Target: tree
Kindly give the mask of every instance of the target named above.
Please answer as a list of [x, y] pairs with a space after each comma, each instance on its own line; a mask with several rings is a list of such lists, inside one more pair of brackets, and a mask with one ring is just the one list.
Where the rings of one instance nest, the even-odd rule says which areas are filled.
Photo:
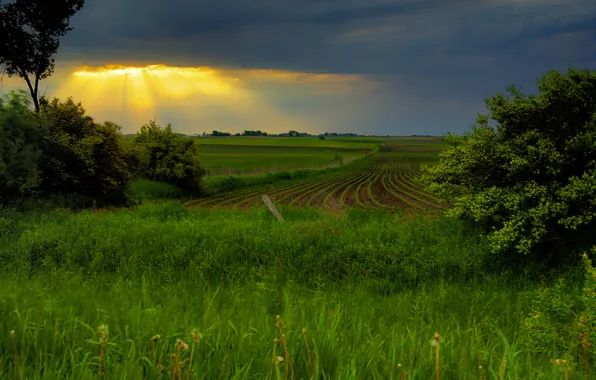
[[69, 99], [63, 103], [56, 99], [42, 103], [38, 118], [43, 136], [42, 147], [43, 155], [39, 165], [44, 176], [40, 188], [47, 195], [59, 194], [69, 196], [73, 195], [95, 200], [101, 203], [120, 203], [126, 201], [126, 193], [132, 180], [131, 169], [134, 163], [134, 157], [130, 151], [126, 149], [122, 141], [121, 128], [110, 121], [103, 124], [96, 124], [91, 117], [87, 116], [82, 106]]
[[[567, 243], [584, 233], [596, 225], [596, 71], [569, 70], [566, 75], [550, 70], [538, 82], [539, 96], [524, 95], [514, 87], [508, 88], [509, 96], [499, 94], [485, 100], [490, 115], [479, 115], [472, 132], [461, 136], [449, 135], [446, 140], [450, 146], [441, 154], [440, 165], [423, 167], [423, 179], [435, 193], [452, 198], [453, 204], [450, 214], [483, 227], [488, 234], [494, 252], [534, 253], [545, 243]], [[497, 122], [496, 128], [489, 126], [489, 118]]]
[[30, 196], [34, 194], [41, 181], [41, 173], [38, 165], [41, 155], [41, 144], [42, 136], [39, 128], [29, 108], [30, 102], [25, 91], [11, 91], [8, 95], [0, 98], [0, 199], [2, 203]]
[[53, 57], [57, 52], [60, 43], [59, 39], [72, 29], [69, 25], [69, 18], [82, 8], [85, 0], [15, 0], [9, 4], [0, 4], [0, 63], [9, 77], [16, 75], [24, 79], [27, 85], [37, 113], [40, 109], [38, 89], [40, 81], [50, 76], [54, 70], [55, 62]]
[[206, 172], [198, 160], [198, 145], [196, 139], [179, 136], [172, 131], [170, 123], [163, 129], [153, 120], [139, 129], [133, 143], [139, 148], [139, 167], [137, 175], [142, 178], [154, 181], [161, 181], [171, 183], [186, 191], [195, 191], [200, 189], [200, 181]]

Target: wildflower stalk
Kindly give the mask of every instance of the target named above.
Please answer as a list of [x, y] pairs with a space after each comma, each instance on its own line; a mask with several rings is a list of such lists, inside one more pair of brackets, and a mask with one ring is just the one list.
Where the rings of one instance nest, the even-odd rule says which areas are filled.
[[15, 332], [16, 331], [12, 330], [10, 332], [10, 337], [12, 341], [13, 345], [14, 359], [14, 376], [16, 380], [18, 380], [18, 355], [16, 343]]
[[289, 375], [290, 370], [291, 371], [292, 377], [295, 380], [295, 373], [294, 373], [287, 345], [287, 342], [285, 334], [283, 334], [283, 323], [279, 315], [277, 315], [276, 318], [277, 322], [276, 324], [279, 330], [280, 336], [284, 347], [286, 364], [286, 377], [284, 378], [288, 379]]
[[187, 380], [191, 380], [191, 375], [193, 360], [194, 355], [195, 347], [198, 344], [200, 336], [197, 330], [195, 329], [192, 334], [193, 342], [193, 343], [190, 356], [189, 365], [187, 375]]
[[314, 377], [314, 367], [308, 342], [307, 335], [307, 331], [305, 327], [302, 331], [302, 333], [304, 337], [306, 348], [307, 353], [309, 361], [309, 365], [310, 369], [311, 377]]
[[100, 353], [99, 364], [98, 373], [101, 377], [102, 373], [102, 368], [105, 364], [103, 363], [105, 362], [104, 357], [105, 354], [104, 349], [105, 345], [107, 342], [107, 336], [108, 332], [107, 330], [107, 326], [101, 324], [98, 328], [99, 341], [100, 345]]
[[175, 380], [176, 376], [176, 354], [174, 353], [171, 354], [172, 366], [172, 373], [171, 380]]
[[279, 341], [276, 337], [274, 340], [274, 345], [272, 357], [272, 366], [270, 371], [269, 380], [272, 380], [273, 374], [274, 369], [275, 371], [276, 359], [276, 351], [277, 345]]
[[401, 363], [398, 363], [397, 367], [399, 371], [400, 380], [406, 380], [407, 378], [407, 372], [403, 367]]
[[564, 370], [565, 380], [567, 380], [569, 379], [568, 370], [568, 364], [566, 360], [560, 359], [556, 359], [558, 360], [551, 360], [552, 363], [558, 366], [564, 367], [563, 368]]

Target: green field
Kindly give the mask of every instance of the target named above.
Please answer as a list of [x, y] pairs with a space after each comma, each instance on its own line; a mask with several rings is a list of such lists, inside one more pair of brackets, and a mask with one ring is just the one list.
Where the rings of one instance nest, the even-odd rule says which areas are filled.
[[202, 164], [209, 170], [210, 174], [234, 174], [268, 172], [273, 172], [297, 169], [326, 167], [335, 163], [336, 154], [341, 156], [345, 162], [364, 157], [371, 149], [363, 148], [329, 148], [305, 146], [291, 146], [283, 147], [273, 146], [213, 144], [202, 144], [199, 149], [199, 154]]
[[390, 137], [372, 137], [366, 136], [344, 137], [328, 137], [324, 141], [316, 137], [211, 137], [199, 138], [200, 148], [200, 157], [204, 166], [209, 170], [210, 175], [233, 174], [242, 174], [283, 171], [310, 168], [319, 168], [337, 165], [337, 155], [341, 156], [344, 162], [349, 162], [361, 158], [382, 144], [403, 145], [405, 154], [411, 150], [427, 151], [433, 154], [445, 147], [440, 138]]
[[[435, 379], [436, 364], [431, 343], [435, 332], [440, 333], [440, 371], [442, 379], [476, 378], [505, 379], [559, 379], [563, 373], [549, 361], [565, 354], [552, 347], [533, 347], [522, 328], [536, 295], [539, 266], [523, 274], [495, 266], [483, 239], [466, 231], [458, 221], [442, 217], [406, 216], [378, 211], [353, 210], [340, 215], [309, 209], [281, 208], [285, 223], [276, 222], [266, 208], [246, 212], [190, 210], [174, 203], [110, 212], [54, 212], [43, 215], [13, 215], [9, 227], [0, 236], [0, 326], [5, 336], [0, 340], [0, 372], [2, 379], [14, 376], [14, 347], [17, 351], [19, 379], [99, 379], [100, 355], [106, 379], [160, 379], [158, 367], [165, 366], [161, 378], [171, 378], [171, 353], [177, 354], [177, 338], [193, 346], [192, 331], [196, 328], [201, 336], [194, 350], [180, 351], [184, 377], [193, 353], [192, 379], [267, 379], [272, 368], [276, 315], [281, 316], [292, 366], [297, 379], [309, 379], [311, 370], [302, 330], [306, 328], [315, 379], [402, 379]], [[101, 353], [98, 326], [105, 325], [109, 332]], [[571, 370], [570, 379], [581, 379], [581, 368]], [[149, 339], [158, 334], [162, 337], [153, 347]], [[285, 357], [281, 342], [276, 348], [278, 356]], [[279, 365], [281, 378], [285, 378], [286, 364]], [[14, 344], [8, 336], [14, 330]]]
[[[171, 185], [138, 180], [131, 189], [153, 203], [123, 209], [74, 212], [64, 210], [22, 213], [0, 208], [0, 332], [0, 378], [39, 379], [410, 379], [565, 379], [562, 367], [552, 364], [552, 359], [568, 360], [568, 379], [584, 379], [584, 361], [578, 352], [541, 337], [545, 331], [531, 327], [543, 313], [565, 321], [565, 306], [577, 311], [584, 273], [574, 266], [551, 274], [545, 266], [500, 259], [491, 255], [486, 237], [455, 219], [442, 215], [443, 201], [426, 191], [418, 179], [420, 165], [436, 162], [445, 145], [438, 141], [347, 138], [331, 141], [306, 138], [304, 145], [269, 146], [267, 138], [228, 139], [235, 144], [202, 144], [204, 155], [240, 171], [254, 157], [255, 165], [287, 155], [307, 157], [339, 151], [346, 153], [381, 145], [381, 151], [342, 167], [318, 171], [209, 178], [206, 183], [242, 185], [236, 190], [180, 203], [181, 193]], [[279, 223], [260, 199], [268, 193], [285, 220]], [[553, 299], [545, 298], [545, 289], [558, 289]], [[276, 324], [276, 315], [281, 317], [283, 338]], [[439, 334], [439, 352], [433, 344], [435, 332]], [[562, 278], [560, 288], [549, 286]]]

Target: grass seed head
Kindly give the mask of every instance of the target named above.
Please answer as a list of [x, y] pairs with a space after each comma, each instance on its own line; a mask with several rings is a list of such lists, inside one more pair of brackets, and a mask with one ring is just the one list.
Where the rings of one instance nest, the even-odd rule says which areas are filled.
[[188, 350], [189, 346], [188, 344], [179, 339], [177, 341], [177, 345], [180, 350]]
[[193, 341], [195, 344], [198, 343], [199, 339], [200, 339], [200, 335], [198, 331], [195, 328], [192, 333], [192, 337]]
[[435, 333], [432, 342], [431, 340], [431, 345], [433, 346], [437, 346], [439, 342], [440, 336], [438, 333]]
[[152, 342], [155, 342], [161, 339], [160, 335], [158, 334], [150, 338], [151, 343]]
[[15, 330], [11, 330], [10, 333], [10, 337], [13, 338], [15, 337]]

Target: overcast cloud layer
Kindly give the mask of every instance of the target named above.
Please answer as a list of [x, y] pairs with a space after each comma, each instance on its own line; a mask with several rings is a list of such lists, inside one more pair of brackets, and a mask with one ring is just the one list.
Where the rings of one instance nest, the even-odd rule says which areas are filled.
[[[125, 64], [130, 65], [208, 66], [235, 77], [280, 117], [294, 118], [312, 132], [337, 131], [373, 134], [440, 134], [464, 131], [473, 123], [476, 113], [484, 110], [483, 99], [514, 83], [533, 92], [536, 79], [548, 69], [565, 70], [569, 68], [596, 69], [596, 2], [589, 0], [222, 0], [215, 1], [159, 0], [86, 0], [85, 6], [71, 21], [75, 29], [64, 38], [58, 57], [58, 72], [47, 84], [52, 89], [58, 89], [65, 76], [81, 65]], [[234, 132], [260, 125], [263, 130], [278, 131], [281, 127], [272, 124], [274, 119], [260, 120], [258, 115], [228, 117], [233, 104], [208, 107], [206, 97], [193, 97], [178, 102], [161, 102], [151, 116], [163, 122], [172, 122], [175, 130], [192, 133], [216, 129]], [[262, 71], [250, 69], [269, 69], [292, 72], [353, 75], [348, 90], [317, 91], [324, 80], [316, 79], [316, 86], [306, 87], [299, 81], [254, 74]], [[135, 131], [140, 125], [131, 125], [125, 115], [111, 111], [109, 105], [90, 104], [87, 108], [94, 116], [123, 123], [127, 131]], [[72, 93], [75, 98], [85, 99], [85, 94]], [[186, 112], [194, 108], [201, 112]]]

